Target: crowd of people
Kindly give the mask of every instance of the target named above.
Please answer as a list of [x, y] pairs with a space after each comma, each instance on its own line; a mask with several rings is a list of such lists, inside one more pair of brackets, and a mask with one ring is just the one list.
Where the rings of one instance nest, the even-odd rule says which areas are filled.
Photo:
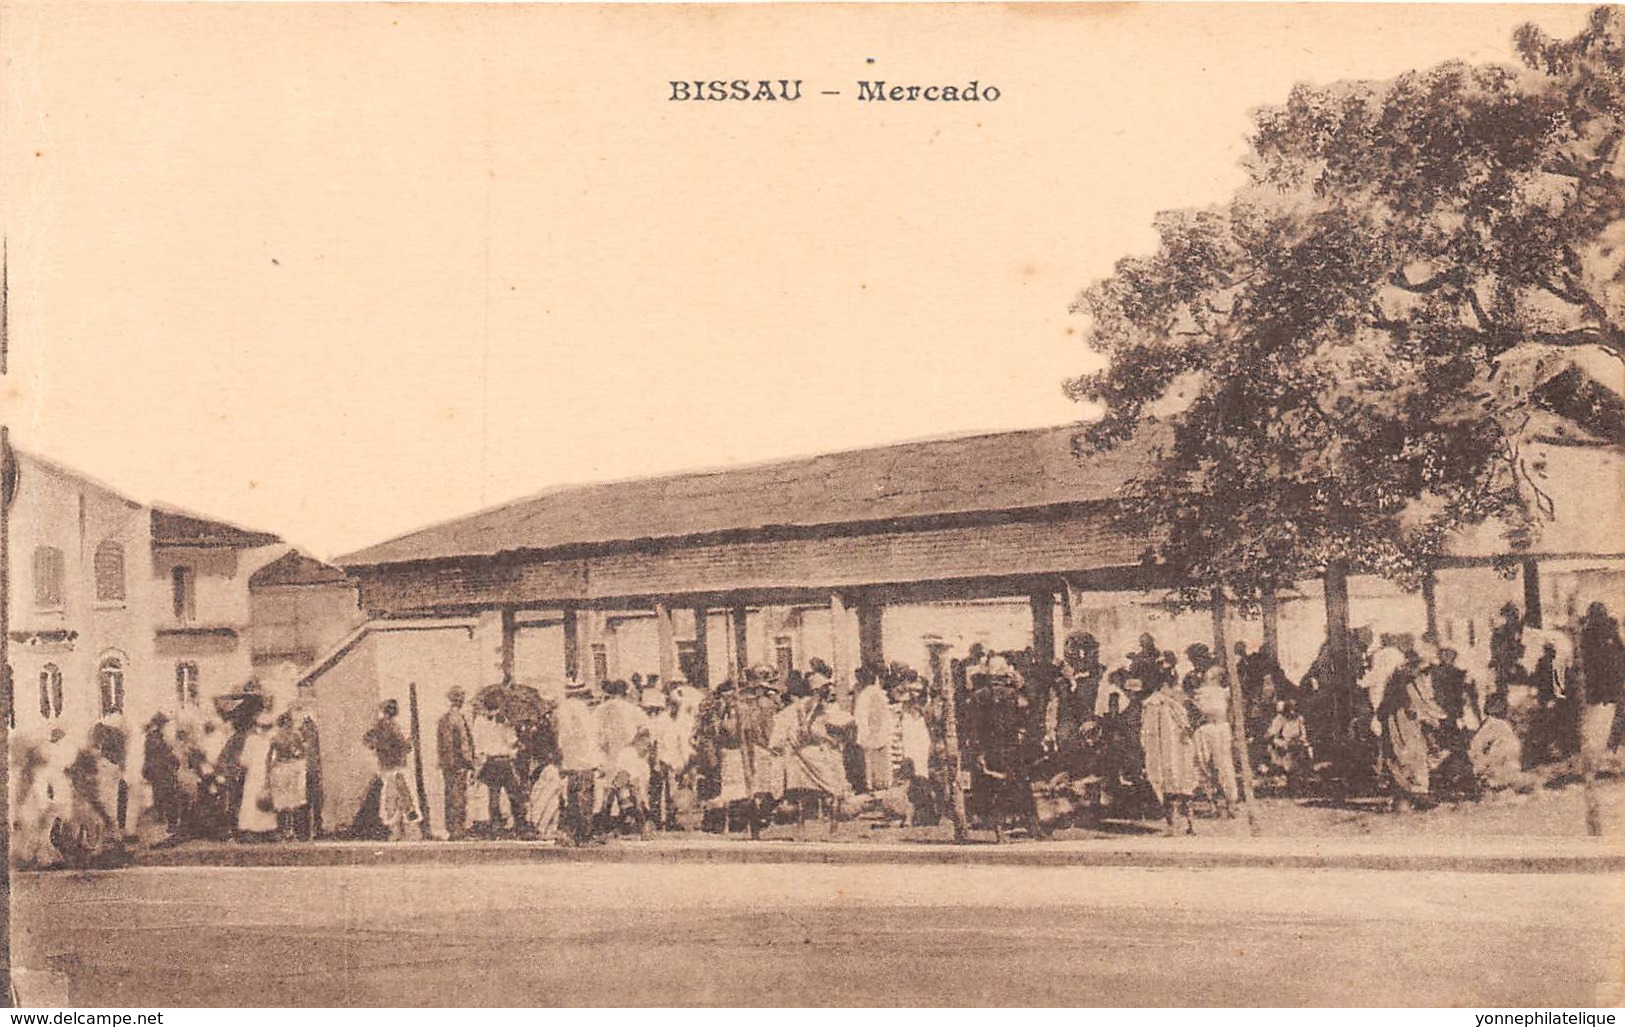
[[[900, 663], [861, 667], [850, 699], [841, 698], [829, 667], [816, 659], [806, 673], [758, 666], [711, 689], [652, 676], [568, 686], [563, 701], [552, 705], [522, 686], [492, 685], [474, 699], [454, 690], [435, 740], [449, 836], [512, 834], [586, 844], [614, 833], [689, 828], [758, 833], [766, 824], [861, 816], [927, 826], [954, 814], [954, 783], [960, 782], [966, 826], [1041, 836], [1064, 824], [1153, 815], [1173, 830], [1193, 831], [1192, 801], [1204, 800], [1218, 817], [1235, 817], [1244, 775], [1265, 792], [1385, 798], [1399, 809], [1426, 808], [1443, 796], [1467, 798], [1533, 789], [1535, 765], [1572, 758], [1585, 744], [1604, 770], [1619, 742], [1614, 718], [1625, 665], [1618, 623], [1595, 603], [1580, 624], [1578, 661], [1565, 635], [1524, 628], [1515, 608], [1505, 610], [1491, 640], [1491, 676], [1482, 684], [1459, 664], [1456, 652], [1408, 634], [1349, 633], [1346, 653], [1358, 687], [1337, 690], [1328, 646], [1295, 682], [1269, 649], [1237, 644], [1229, 668], [1203, 642], [1165, 651], [1149, 633], [1109, 671], [1091, 634], [1073, 633], [1058, 659], [1047, 665], [1029, 650], [993, 652], [976, 645], [933, 680]], [[378, 792], [400, 797], [364, 806], [362, 832], [399, 838], [420, 815], [398, 756], [400, 732], [387, 703], [368, 742], [379, 754]], [[473, 785], [484, 785], [486, 818], [469, 825], [467, 798]], [[1583, 664], [1589, 684], [1583, 705], [1576, 694], [1576, 669]]]
[[[1118, 818], [1161, 820], [1168, 831], [1194, 831], [1193, 802], [1209, 803], [1214, 817], [1235, 817], [1244, 779], [1266, 793], [1385, 799], [1399, 809], [1426, 808], [1439, 800], [1531, 791], [1544, 764], [1576, 765], [1582, 753], [1597, 770], [1614, 770], [1625, 662], [1618, 621], [1594, 602], [1572, 633], [1533, 630], [1509, 604], [1490, 636], [1487, 681], [1477, 681], [1452, 650], [1409, 635], [1351, 631], [1344, 650], [1357, 687], [1337, 689], [1329, 644], [1295, 682], [1268, 648], [1237, 643], [1228, 662], [1198, 641], [1176, 653], [1147, 634], [1109, 670], [1093, 635], [1074, 632], [1055, 661], [1039, 660], [1031, 650], [992, 652], [977, 644], [929, 677], [901, 664], [861, 666], [848, 698], [819, 659], [804, 672], [757, 666], [712, 688], [654, 676], [567, 685], [559, 702], [516, 683], [492, 684], [473, 696], [454, 688], [435, 726], [431, 764], [440, 776], [446, 836], [549, 838], [568, 844], [591, 844], [613, 834], [682, 829], [759, 832], [771, 823], [837, 822], [855, 817], [924, 826], [963, 816], [965, 827], [1046, 835], [1059, 826]], [[119, 725], [99, 723], [77, 749], [60, 736], [19, 752], [14, 777], [14, 854], [26, 866], [117, 858], [126, 837], [126, 758], [137, 757], [150, 798], [133, 833], [143, 841], [312, 839], [322, 835], [321, 731], [300, 705], [278, 712], [251, 686], [216, 703], [219, 719], [179, 723], [155, 714], [133, 754]], [[371, 752], [377, 772], [356, 818], [336, 834], [377, 839], [428, 835], [424, 791], [397, 702], [389, 699], [357, 743]], [[470, 818], [470, 795], [486, 800]]]
[[[241, 692], [221, 697], [211, 717], [178, 720], [158, 711], [144, 726], [139, 743], [133, 747], [117, 715], [94, 724], [83, 744], [76, 746], [56, 727], [42, 744], [20, 744], [12, 766], [13, 858], [23, 866], [104, 865], [127, 859], [130, 840], [164, 846], [192, 839], [255, 841], [312, 839], [322, 834], [320, 732], [310, 712], [297, 704], [274, 715], [270, 698], [250, 682]], [[126, 768], [130, 759], [139, 760], [140, 780], [148, 798], [133, 821]]]

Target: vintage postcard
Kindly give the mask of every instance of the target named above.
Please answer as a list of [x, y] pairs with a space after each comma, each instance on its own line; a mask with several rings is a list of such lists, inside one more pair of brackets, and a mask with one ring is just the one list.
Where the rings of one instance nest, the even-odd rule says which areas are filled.
[[1131, 4], [885, 5], [59, 4], [0, 1], [0, 543], [11, 1004], [65, 1008], [498, 1006], [1373, 1006], [1582, 1009], [1619, 1003], [1625, 926], [1625, 641], [1625, 9], [1577, 5]]

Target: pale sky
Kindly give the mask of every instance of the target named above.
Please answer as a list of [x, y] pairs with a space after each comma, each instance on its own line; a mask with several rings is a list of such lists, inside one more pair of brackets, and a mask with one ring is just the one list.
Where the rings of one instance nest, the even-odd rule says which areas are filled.
[[[1222, 201], [1238, 183], [1250, 108], [1282, 100], [1295, 81], [1386, 76], [1446, 59], [1511, 60], [1511, 31], [1527, 19], [1567, 35], [1583, 22], [1585, 6], [1205, 6], [837, 7], [15, 6], [0, 8], [2, 209], [10, 256], [12, 376], [3, 411], [18, 444], [93, 475], [142, 500], [167, 502], [280, 534], [323, 558], [554, 485], [642, 476], [948, 434], [1055, 424], [1081, 415], [1061, 394], [1061, 380], [1090, 366], [1069, 301], [1122, 255], [1150, 249], [1156, 210]], [[803, 78], [798, 104], [669, 103], [668, 79]], [[998, 103], [878, 105], [854, 99], [858, 80], [997, 84]]]

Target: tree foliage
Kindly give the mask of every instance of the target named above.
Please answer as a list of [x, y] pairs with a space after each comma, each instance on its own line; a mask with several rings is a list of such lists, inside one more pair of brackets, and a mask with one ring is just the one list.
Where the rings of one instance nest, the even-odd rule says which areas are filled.
[[[1453, 530], [1491, 518], [1505, 524], [1512, 549], [1531, 545], [1552, 506], [1527, 455], [1542, 385], [1571, 370], [1580, 348], [1625, 361], [1625, 162], [1625, 26], [1617, 9], [1601, 7], [1575, 39], [1555, 40], [1525, 26], [1514, 41], [1524, 66], [1447, 64], [1384, 81], [1297, 87], [1283, 104], [1256, 112], [1245, 184], [1226, 205], [1158, 215], [1156, 253], [1127, 258], [1080, 295], [1073, 308], [1090, 316], [1087, 345], [1110, 359], [1106, 370], [1067, 382], [1069, 395], [1105, 407], [1081, 441], [1107, 449], [1165, 419], [1171, 433], [1160, 463], [1133, 484], [1124, 515], [1132, 527], [1158, 540], [1158, 556], [1182, 573], [1191, 600], [1220, 585], [1248, 603], [1264, 590], [1320, 573], [1333, 560], [1413, 586], [1434, 563]], [[1160, 412], [1183, 392], [1189, 402], [1171, 417]]]

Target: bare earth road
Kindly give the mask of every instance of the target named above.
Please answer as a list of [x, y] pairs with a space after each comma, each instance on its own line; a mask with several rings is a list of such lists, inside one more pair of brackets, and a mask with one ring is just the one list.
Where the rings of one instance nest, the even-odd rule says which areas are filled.
[[22, 875], [14, 884], [14, 951], [22, 1002], [80, 1006], [718, 1004], [1349, 1005], [1591, 1006], [1610, 999], [1620, 974], [1625, 891], [1617, 875], [1092, 867], [536, 864], [530, 865], [246, 868], [139, 868], [107, 873]]

